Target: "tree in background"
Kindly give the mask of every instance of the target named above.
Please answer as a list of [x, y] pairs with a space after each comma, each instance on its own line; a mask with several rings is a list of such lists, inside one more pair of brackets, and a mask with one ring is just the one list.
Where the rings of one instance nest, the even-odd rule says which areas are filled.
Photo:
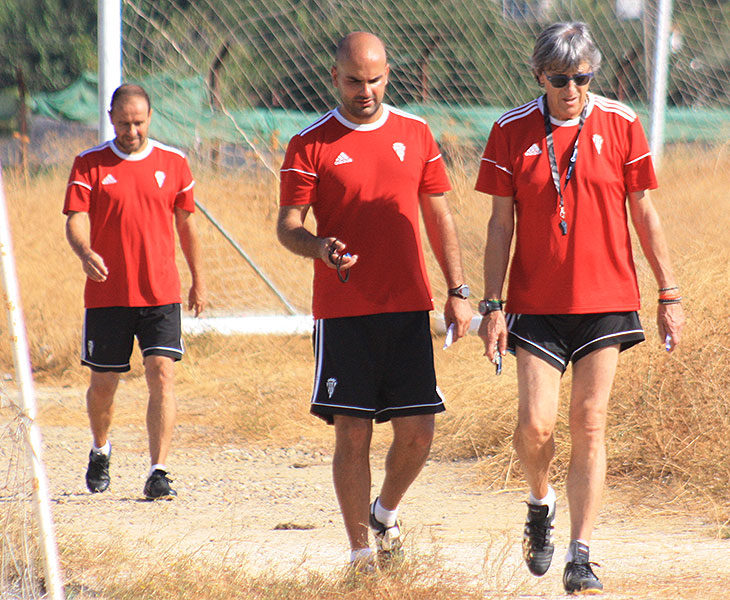
[[52, 91], [61, 89], [69, 85], [85, 70], [96, 70], [97, 58], [96, 52], [97, 2], [90, 0], [1, 0], [0, 5], [0, 88], [16, 85], [18, 67], [22, 70], [28, 89], [34, 91]]

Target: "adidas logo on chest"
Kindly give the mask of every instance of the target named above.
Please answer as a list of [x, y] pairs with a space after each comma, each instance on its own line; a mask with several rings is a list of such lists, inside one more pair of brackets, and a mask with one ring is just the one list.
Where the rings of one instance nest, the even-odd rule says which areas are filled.
[[348, 163], [353, 163], [353, 158], [349, 157], [344, 151], [339, 153], [334, 162], [335, 167], [336, 166]]

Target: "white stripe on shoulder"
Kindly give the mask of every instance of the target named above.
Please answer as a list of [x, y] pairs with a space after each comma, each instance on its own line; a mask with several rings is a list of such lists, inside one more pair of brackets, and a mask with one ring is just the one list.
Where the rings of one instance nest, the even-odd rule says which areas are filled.
[[441, 152], [434, 157], [430, 159], [429, 159], [425, 162], [429, 163], [433, 162], [441, 158], [442, 156]]
[[152, 146], [164, 151], [175, 153], [184, 158], [186, 156], [184, 152], [177, 148], [167, 145], [155, 140], [149, 139], [149, 142]]
[[504, 171], [510, 175], [510, 177], [513, 173], [511, 171], [504, 167], [500, 165], [495, 161], [487, 158], [481, 157], [481, 161], [487, 162], [492, 164], [497, 168]]
[[101, 151], [105, 149], [112, 143], [110, 139], [106, 141], [82, 152], [78, 155], [79, 157], [84, 156], [91, 153]]
[[596, 107], [604, 112], [616, 113], [630, 122], [635, 121], [637, 117], [636, 113], [628, 106], [618, 101], [609, 99], [602, 96], [594, 95], [594, 105]]
[[193, 188], [195, 184], [195, 180], [193, 180], [190, 184], [178, 192], [177, 193], [176, 195], [179, 195], [188, 191]]
[[92, 187], [86, 183], [81, 181], [75, 180], [73, 180], [68, 183], [67, 187], [69, 187], [72, 185], [78, 185], [92, 191]]
[[334, 116], [333, 113], [333, 109], [322, 116], [313, 123], [304, 129], [300, 131], [297, 135], [302, 136], [319, 127], [325, 123]]
[[309, 172], [302, 170], [294, 168], [289, 168], [285, 169], [280, 169], [280, 173], [289, 172], [295, 172], [309, 176], [317, 178], [319, 176], [315, 173]]
[[410, 119], [418, 121], [425, 124], [426, 120], [421, 117], [416, 115], [394, 107], [389, 105], [388, 104], [388, 109], [393, 113], [399, 116]]
[[501, 127], [510, 122], [516, 120], [523, 118], [535, 111], [539, 109], [537, 99], [533, 99], [532, 101], [510, 110], [503, 114], [497, 121], [498, 125]]
[[627, 162], [626, 162], [624, 166], [637, 162], [647, 157], [651, 157], [651, 152], [648, 152], [638, 157]]

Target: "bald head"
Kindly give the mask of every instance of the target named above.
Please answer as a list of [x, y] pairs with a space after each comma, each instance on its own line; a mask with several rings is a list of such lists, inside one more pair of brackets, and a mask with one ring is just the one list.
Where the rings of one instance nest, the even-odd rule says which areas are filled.
[[354, 61], [358, 62], [363, 60], [387, 62], [386, 50], [382, 41], [375, 34], [359, 31], [348, 34], [339, 41], [335, 54], [335, 61], [337, 65], [347, 62]]

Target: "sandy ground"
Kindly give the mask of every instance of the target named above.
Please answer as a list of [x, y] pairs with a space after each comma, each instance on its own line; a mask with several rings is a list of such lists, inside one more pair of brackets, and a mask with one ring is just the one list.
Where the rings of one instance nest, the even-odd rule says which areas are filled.
[[[218, 447], [212, 438], [208, 447], [200, 443], [199, 434], [186, 436], [179, 428], [169, 468], [179, 497], [172, 501], [145, 502], [141, 492], [147, 472], [146, 432], [141, 424], [114, 428], [110, 490], [93, 496], [85, 490], [84, 478], [90, 438], [84, 422], [76, 426], [44, 424], [42, 432], [58, 540], [72, 539], [100, 555], [112, 545], [140, 561], [163, 561], [193, 555], [257, 573], [274, 569], [288, 575], [313, 571], [330, 572], [341, 570], [349, 554], [331, 483], [331, 455], [297, 448], [258, 448], [245, 445]], [[525, 508], [525, 490], [487, 490], [477, 484], [478, 465], [474, 462], [429, 462], [400, 509], [409, 554], [434, 560], [485, 591], [485, 597], [550, 598], [562, 597], [561, 572], [567, 541], [567, 505], [560, 490], [554, 565], [542, 579], [530, 576], [522, 563], [520, 544]], [[609, 490], [592, 542], [592, 559], [602, 565], [596, 569], [606, 588], [605, 598], [730, 598], [730, 540], [716, 539], [717, 530], [695, 518], [653, 509], [618, 490]], [[373, 453], [374, 487], [382, 480], [382, 455]]]

